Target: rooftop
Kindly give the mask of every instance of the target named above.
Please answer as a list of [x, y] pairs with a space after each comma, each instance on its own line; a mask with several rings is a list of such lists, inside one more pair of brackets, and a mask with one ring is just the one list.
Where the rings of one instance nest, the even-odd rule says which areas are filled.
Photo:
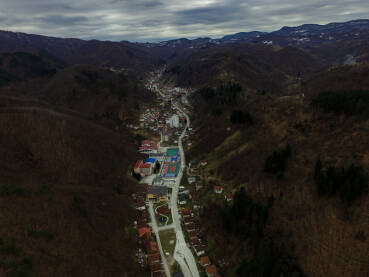
[[160, 196], [165, 195], [166, 195], [168, 190], [167, 187], [163, 186], [150, 186], [147, 191], [147, 194], [152, 194]]
[[206, 272], [208, 275], [211, 274], [216, 274], [217, 272], [217, 267], [214, 265], [210, 265], [205, 268]]

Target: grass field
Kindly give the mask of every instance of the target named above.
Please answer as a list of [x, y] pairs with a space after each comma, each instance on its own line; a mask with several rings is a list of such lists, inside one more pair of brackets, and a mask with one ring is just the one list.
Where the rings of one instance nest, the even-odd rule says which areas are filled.
[[167, 231], [163, 231], [159, 232], [159, 234], [161, 241], [164, 253], [169, 252], [171, 256], [172, 255], [173, 255], [175, 247], [176, 241], [176, 235], [174, 231], [175, 230], [165, 230]]

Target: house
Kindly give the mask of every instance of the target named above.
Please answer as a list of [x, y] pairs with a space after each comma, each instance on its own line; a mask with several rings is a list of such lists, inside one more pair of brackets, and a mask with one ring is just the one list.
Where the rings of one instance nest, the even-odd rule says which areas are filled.
[[183, 208], [182, 211], [182, 217], [185, 218], [191, 216], [191, 212], [187, 209]]
[[150, 186], [147, 191], [146, 196], [148, 201], [153, 201], [157, 203], [168, 201], [168, 191], [167, 187], [161, 186]]
[[155, 264], [150, 264], [150, 266], [151, 276], [155, 276], [154, 273], [162, 271], [162, 267], [160, 263], [153, 263]]
[[188, 233], [189, 232], [197, 230], [196, 229], [196, 227], [194, 223], [189, 223], [191, 224], [185, 225], [185, 227]]
[[200, 263], [202, 267], [205, 267], [210, 265], [211, 264], [210, 260], [208, 256], [205, 256], [200, 258]]
[[198, 257], [205, 254], [205, 247], [202, 245], [196, 245], [194, 246], [193, 247], [195, 252]]
[[153, 164], [149, 163], [144, 163], [140, 165], [140, 173], [142, 177], [147, 176], [152, 174]]
[[196, 239], [199, 233], [197, 230], [194, 230], [189, 232], [188, 231], [188, 235], [190, 240], [195, 239]]
[[158, 148], [157, 146], [157, 142], [148, 140], [145, 140], [141, 142], [141, 146], [139, 148], [139, 152], [141, 153], [148, 154], [153, 153], [157, 153]]
[[201, 204], [199, 200], [193, 200], [193, 208], [196, 209], [200, 209], [201, 208]]
[[227, 194], [226, 196], [225, 194], [225, 199], [227, 202], [231, 202], [233, 199], [233, 195], [231, 194]]
[[153, 255], [157, 253], [158, 253], [158, 247], [157, 242], [153, 241], [150, 241], [146, 246], [147, 254], [148, 256]]
[[142, 227], [138, 229], [138, 233], [139, 237], [143, 237], [144, 235], [149, 234], [151, 238], [151, 228], [147, 227]]
[[193, 218], [191, 217], [185, 217], [183, 220], [183, 221], [185, 225], [189, 225], [189, 224], [193, 223]]
[[220, 186], [215, 186], [214, 188], [214, 192], [218, 194], [219, 194], [223, 193], [223, 188]]
[[160, 261], [160, 256], [159, 252], [157, 253], [156, 253], [152, 255], [148, 256], [148, 264], [150, 265], [159, 263], [160, 265], [161, 259]]
[[191, 243], [193, 247], [199, 245], [201, 245], [201, 243], [198, 237], [194, 237], [196, 238], [191, 239]]
[[206, 267], [205, 270], [208, 277], [213, 277], [217, 275], [218, 274], [217, 267], [214, 265], [210, 265]]
[[196, 177], [190, 176], [192, 177], [188, 177], [188, 179], [187, 179], [189, 184], [191, 184], [195, 182], [196, 182]]
[[143, 163], [143, 160], [138, 160], [135, 165], [134, 168], [134, 173], [136, 174], [140, 174], [140, 168]]
[[185, 205], [187, 202], [187, 196], [184, 194], [179, 194], [178, 197], [178, 204], [183, 205]]
[[136, 204], [136, 206], [135, 206], [137, 210], [142, 211], [146, 210], [145, 202], [142, 200], [141, 201], [137, 201]]

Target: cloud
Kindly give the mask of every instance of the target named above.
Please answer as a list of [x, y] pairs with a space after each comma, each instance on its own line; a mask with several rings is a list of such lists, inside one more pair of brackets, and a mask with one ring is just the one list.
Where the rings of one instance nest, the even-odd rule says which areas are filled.
[[307, 1], [285, 0], [159, 0], [36, 0], [29, 1], [18, 0], [2, 0], [0, 8], [0, 29], [15, 31], [28, 32], [61, 37], [76, 37], [92, 39], [148, 41], [180, 37], [191, 37], [203, 36], [218, 37], [236, 32], [257, 30], [264, 31], [273, 31], [285, 26], [294, 26], [307, 23], [314, 23], [325, 24], [331, 22], [341, 22], [359, 18], [367, 18], [369, 13], [369, 0], [311, 0]]
[[88, 18], [84, 16], [68, 16], [57, 14], [55, 15], [51, 15], [36, 17], [35, 19], [40, 21], [42, 23], [56, 25], [69, 26], [72, 24], [77, 24], [86, 23], [88, 22]]

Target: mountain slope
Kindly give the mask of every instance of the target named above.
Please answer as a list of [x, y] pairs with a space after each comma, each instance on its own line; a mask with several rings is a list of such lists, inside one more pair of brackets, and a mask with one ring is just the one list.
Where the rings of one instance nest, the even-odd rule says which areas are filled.
[[[9, 53], [0, 56], [2, 70], [16, 79], [2, 84], [0, 92], [0, 196], [1, 220], [4, 224], [0, 229], [0, 276], [145, 276], [134, 257], [136, 234], [130, 226], [136, 214], [130, 199], [131, 192], [137, 191], [137, 183], [128, 176], [132, 160], [139, 158], [136, 150], [136, 140], [125, 126], [138, 112], [135, 105], [152, 99], [140, 85], [138, 79], [131, 71], [117, 72], [94, 66], [80, 65], [65, 67], [44, 57], [27, 53]], [[54, 69], [52, 74], [46, 74], [50, 69]]]
[[43, 55], [51, 55], [60, 59], [69, 64], [87, 64], [101, 66], [107, 66], [111, 67], [136, 69], [140, 71], [149, 70], [161, 63], [147, 48], [134, 43], [124, 42], [99, 41], [95, 40], [86, 41], [78, 39], [66, 39], [12, 32], [0, 31], [0, 53], [19, 52], [25, 52]]

